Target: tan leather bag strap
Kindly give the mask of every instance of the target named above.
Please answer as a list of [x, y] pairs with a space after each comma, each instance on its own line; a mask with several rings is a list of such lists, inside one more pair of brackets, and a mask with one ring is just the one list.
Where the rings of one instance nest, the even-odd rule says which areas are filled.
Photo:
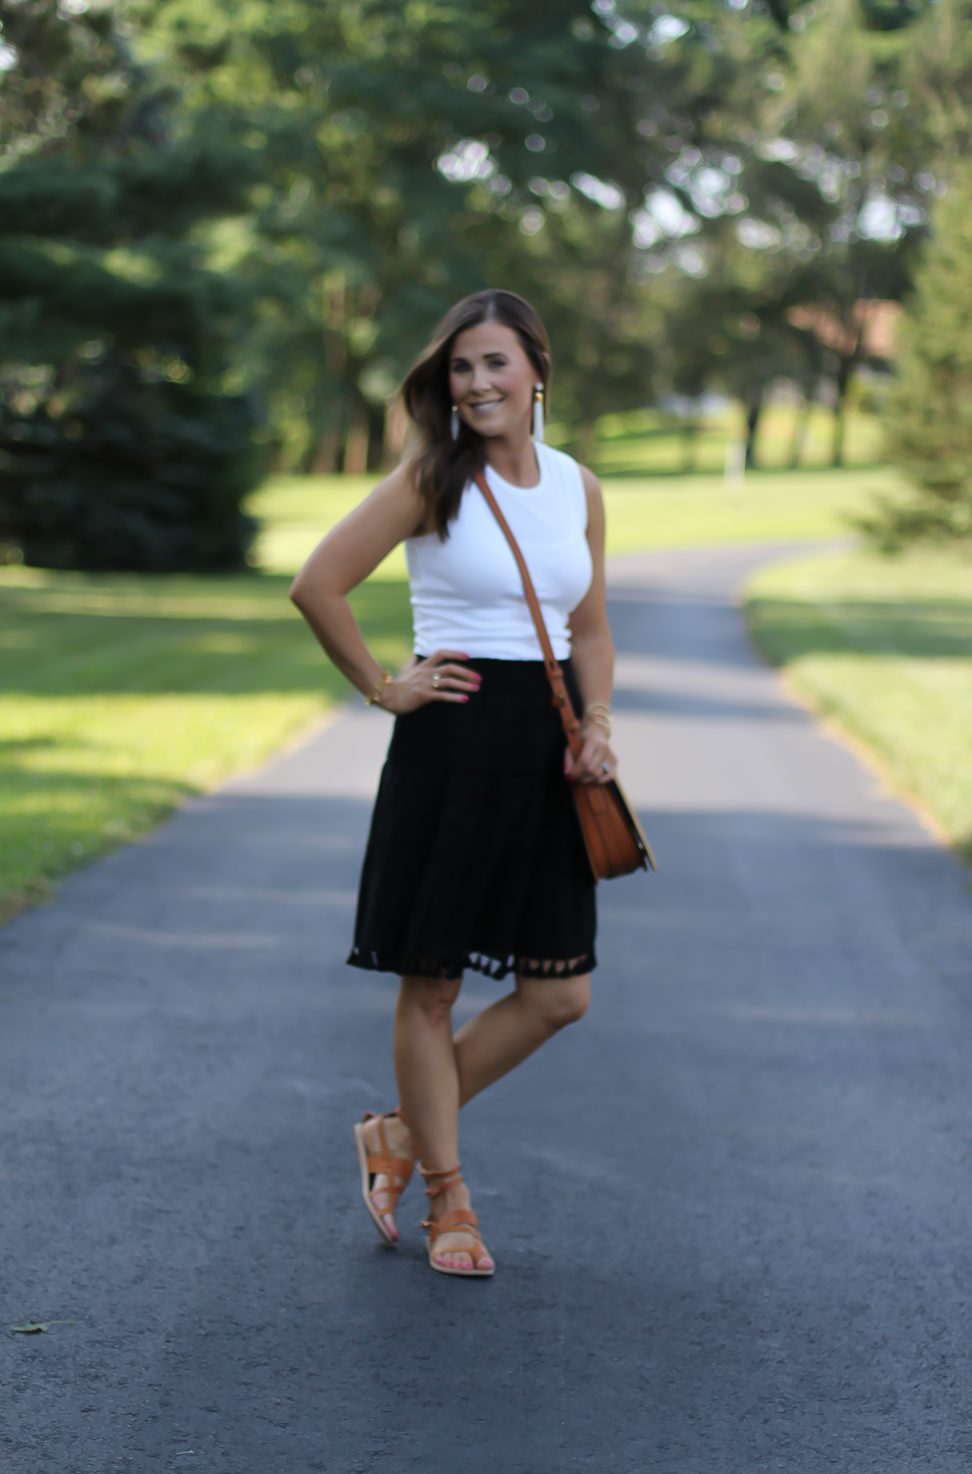
[[483, 474], [477, 471], [475, 478], [477, 484], [508, 543], [518, 566], [526, 599], [544, 658], [545, 670], [552, 692], [552, 703], [559, 713], [572, 755], [577, 757], [582, 749], [579, 725], [563, 677], [563, 673], [554, 655], [538, 598], [525, 560], [517, 542]]

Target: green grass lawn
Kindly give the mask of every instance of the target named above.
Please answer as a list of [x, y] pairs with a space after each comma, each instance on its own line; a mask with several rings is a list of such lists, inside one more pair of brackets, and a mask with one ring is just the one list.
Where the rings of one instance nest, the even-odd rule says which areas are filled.
[[[375, 478], [275, 478], [251, 500], [264, 525], [258, 548], [259, 572], [227, 578], [89, 576], [0, 567], [0, 912], [7, 915], [47, 891], [65, 871], [148, 829], [183, 799], [259, 762], [315, 720], [350, 689], [323, 657], [286, 597], [289, 578], [324, 533], [362, 498]], [[730, 497], [720, 476], [628, 478], [606, 483], [610, 552], [675, 545], [824, 537], [843, 530], [842, 515], [893, 483], [888, 472], [754, 474]], [[410, 625], [403, 555], [399, 549], [354, 597], [355, 608], [377, 656], [390, 665], [402, 664], [409, 649]]]
[[876, 752], [894, 783], [925, 805], [966, 858], [972, 861], [972, 551], [913, 553], [894, 560], [863, 552], [848, 555], [804, 558], [760, 572], [748, 585], [746, 606], [753, 635], [768, 658], [784, 668], [816, 707]]
[[[587, 453], [591, 465], [602, 475], [663, 474], [684, 471], [687, 465], [698, 472], [722, 472], [729, 440], [738, 440], [743, 432], [743, 413], [739, 405], [727, 405], [722, 411], [701, 418], [695, 434], [688, 438], [674, 417], [651, 409], [604, 416], [597, 422], [595, 437]], [[806, 419], [794, 405], [770, 404], [761, 414], [755, 446], [759, 465], [776, 470], [790, 466], [796, 433], [802, 434], [799, 465], [819, 470], [829, 467], [833, 451], [834, 414], [822, 405], [814, 405]], [[873, 465], [881, 460], [883, 431], [875, 415], [850, 406], [846, 416], [843, 458], [846, 466]], [[554, 424], [550, 428], [551, 443], [570, 445], [571, 426]]]
[[[747, 474], [740, 487], [728, 486], [720, 474], [603, 478], [609, 554], [672, 546], [824, 539], [847, 531], [847, 517], [870, 505], [876, 493], [891, 494], [899, 484], [896, 475], [885, 467], [839, 471], [756, 472]], [[362, 499], [378, 477], [308, 476], [277, 476], [251, 499], [250, 508], [264, 523], [255, 554], [260, 567], [278, 573], [295, 573], [325, 532]], [[375, 576], [380, 579], [405, 578], [404, 552], [400, 547], [383, 563]]]
[[[190, 793], [204, 791], [234, 772], [252, 767], [315, 719], [348, 689], [342, 677], [326, 661], [287, 598], [288, 577], [269, 574], [207, 579], [179, 577], [95, 577], [6, 568], [0, 572], [0, 910], [8, 915], [44, 893], [64, 871], [146, 830]], [[411, 645], [407, 586], [387, 581], [366, 585], [353, 596], [356, 612], [377, 656], [391, 665], [403, 662]]]

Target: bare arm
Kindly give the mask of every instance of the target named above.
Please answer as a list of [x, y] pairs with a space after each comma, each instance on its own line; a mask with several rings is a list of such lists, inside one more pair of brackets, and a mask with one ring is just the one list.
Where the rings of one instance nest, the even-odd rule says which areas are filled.
[[[613, 683], [614, 647], [607, 616], [604, 562], [605, 517], [600, 485], [593, 473], [582, 466], [581, 471], [587, 498], [588, 512], [587, 536], [593, 563], [593, 578], [588, 592], [570, 617], [572, 663], [580, 692], [584, 714], [595, 701], [610, 706]], [[607, 782], [615, 773], [616, 761], [602, 726], [581, 717], [581, 734], [585, 744], [577, 761], [566, 760], [565, 769], [570, 781]], [[605, 762], [608, 766], [608, 773], [601, 767]]]
[[[332, 529], [307, 560], [291, 586], [290, 595], [330, 659], [362, 694], [371, 695], [382, 681], [383, 669], [368, 649], [347, 600], [347, 595], [370, 575], [387, 554], [422, 526], [423, 508], [406, 466], [401, 466], [381, 482], [360, 505]], [[430, 700], [463, 701], [479, 687], [476, 674], [450, 662], [468, 658], [460, 651], [439, 651], [424, 661], [410, 664], [402, 675], [385, 686], [379, 704], [394, 712], [410, 711]]]

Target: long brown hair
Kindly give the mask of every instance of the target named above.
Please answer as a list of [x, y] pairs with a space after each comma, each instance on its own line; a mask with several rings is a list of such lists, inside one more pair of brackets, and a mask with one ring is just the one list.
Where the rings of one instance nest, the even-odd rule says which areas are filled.
[[452, 345], [458, 334], [483, 322], [497, 322], [515, 331], [543, 386], [545, 403], [551, 363], [548, 335], [539, 316], [527, 301], [511, 291], [488, 289], [466, 297], [451, 308], [437, 328], [430, 343], [416, 361], [403, 381], [400, 392], [403, 406], [418, 433], [411, 456], [416, 485], [426, 508], [426, 525], [445, 540], [449, 524], [458, 513], [464, 488], [476, 473], [485, 467], [484, 439], [461, 419], [458, 439], [451, 439], [451, 398], [449, 386], [449, 362]]

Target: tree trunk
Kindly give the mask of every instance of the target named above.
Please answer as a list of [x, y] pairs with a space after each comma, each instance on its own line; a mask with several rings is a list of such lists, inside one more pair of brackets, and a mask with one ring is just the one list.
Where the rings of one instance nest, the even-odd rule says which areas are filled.
[[797, 412], [795, 419], [788, 464], [790, 469], [797, 469], [802, 461], [810, 420], [812, 402], [809, 395], [804, 399], [802, 406]]
[[344, 474], [362, 475], [367, 471], [368, 451], [368, 427], [363, 417], [353, 421], [349, 427], [344, 449], [343, 468]]
[[332, 432], [327, 432], [320, 437], [312, 457], [309, 469], [316, 474], [333, 474], [337, 467], [340, 447], [338, 436]]
[[698, 422], [692, 421], [685, 425], [682, 436], [682, 473], [690, 473], [696, 471], [699, 430]]
[[755, 449], [759, 422], [763, 405], [763, 392], [761, 386], [751, 391], [749, 408], [747, 416], [747, 433], [745, 455], [745, 465], [747, 469], [755, 469], [757, 465]]
[[582, 464], [588, 465], [595, 442], [595, 426], [593, 421], [582, 421], [578, 429], [578, 459]]
[[845, 402], [851, 374], [861, 355], [866, 321], [866, 316], [859, 321], [852, 349], [839, 356], [837, 372], [835, 378], [836, 398], [832, 463], [835, 468], [843, 465], [843, 453], [845, 429]]
[[834, 415], [834, 426], [832, 460], [832, 465], [835, 469], [843, 466], [843, 450], [845, 430], [845, 417], [843, 395], [838, 400]]
[[836, 392], [837, 396], [834, 414], [834, 428], [832, 458], [832, 465], [836, 468], [843, 465], [843, 453], [845, 430], [845, 401], [851, 371], [855, 360], [855, 356], [843, 356], [840, 361], [835, 381]]
[[370, 472], [381, 470], [386, 463], [386, 414], [384, 405], [365, 402], [365, 413], [368, 430], [368, 443], [366, 461], [366, 469]]

